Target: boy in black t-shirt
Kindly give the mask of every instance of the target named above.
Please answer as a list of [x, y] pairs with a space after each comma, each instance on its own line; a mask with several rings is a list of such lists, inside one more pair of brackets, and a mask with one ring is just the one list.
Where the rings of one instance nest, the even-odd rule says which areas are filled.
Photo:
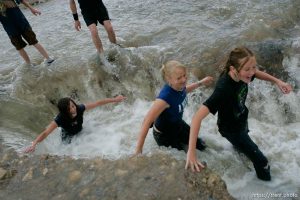
[[[103, 0], [78, 0], [79, 5], [85, 22], [91, 34], [92, 40], [99, 54], [101, 60], [104, 61], [104, 52], [101, 40], [98, 33], [97, 26], [97, 22], [98, 22], [102, 25], [103, 25], [108, 35], [110, 42], [116, 44], [116, 37], [106, 8], [102, 1]], [[78, 32], [81, 28], [81, 24], [78, 18], [77, 9], [76, 5], [75, 0], [69, 0], [70, 8], [72, 12], [73, 16], [75, 22], [74, 23], [75, 28]]]

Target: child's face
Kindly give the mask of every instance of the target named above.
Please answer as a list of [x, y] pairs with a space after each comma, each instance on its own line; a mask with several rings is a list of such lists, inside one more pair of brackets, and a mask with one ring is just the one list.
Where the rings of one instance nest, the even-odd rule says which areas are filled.
[[240, 70], [238, 73], [239, 77], [240, 80], [248, 84], [249, 83], [251, 82], [253, 76], [255, 75], [256, 71], [256, 67], [257, 63], [255, 57], [253, 56], [254, 57], [250, 57], [249, 59]]
[[168, 80], [168, 81], [172, 88], [178, 91], [180, 91], [186, 86], [187, 80], [187, 73], [185, 68], [178, 67], [176, 68], [175, 68]]
[[75, 104], [71, 101], [70, 100], [69, 108], [69, 112], [71, 116], [71, 118], [72, 118], [76, 117], [77, 113], [77, 110]]

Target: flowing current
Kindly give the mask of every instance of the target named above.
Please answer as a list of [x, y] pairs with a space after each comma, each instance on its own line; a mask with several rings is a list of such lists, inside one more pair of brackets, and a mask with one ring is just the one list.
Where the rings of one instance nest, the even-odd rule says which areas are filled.
[[[207, 162], [209, 167], [216, 171], [226, 182], [230, 193], [238, 199], [252, 199], [260, 195], [277, 194], [288, 199], [300, 195], [300, 96], [299, 92], [300, 78], [300, 0], [255, 0], [251, 1], [239, 0], [185, 0], [181, 1], [167, 0], [162, 1], [104, 0], [108, 10], [119, 42], [124, 48], [110, 44], [102, 26], [98, 28], [107, 57], [114, 58], [108, 67], [100, 63], [86, 26], [80, 14], [82, 29], [79, 33], [74, 29], [72, 15], [67, 1], [51, 0], [34, 6], [42, 12], [41, 16], [33, 16], [28, 9], [21, 8], [37, 35], [38, 40], [56, 60], [51, 66], [45, 66], [42, 58], [33, 47], [25, 47], [35, 66], [26, 66], [10, 42], [3, 28], [0, 28], [0, 142], [10, 146], [21, 152], [49, 123], [57, 113], [55, 104], [60, 97], [70, 96], [78, 102], [85, 103], [121, 94], [128, 98], [125, 102], [103, 106], [86, 112], [84, 116], [84, 128], [81, 134], [75, 137], [71, 145], [62, 145], [60, 138], [60, 129], [56, 130], [37, 147], [35, 154], [70, 155], [76, 157], [84, 157], [90, 159], [97, 156], [113, 159], [117, 159], [131, 155], [134, 151], [138, 132], [144, 117], [163, 84], [159, 70], [161, 64], [170, 59], [175, 59], [187, 65], [190, 69], [190, 81], [195, 81], [207, 75], [217, 77], [219, 73], [218, 68], [230, 50], [239, 45], [245, 45], [254, 51], [263, 69], [291, 84], [295, 90], [290, 94], [284, 96], [275, 85], [257, 80], [250, 84], [247, 105], [250, 112], [249, 119], [250, 135], [270, 161], [272, 177], [272, 182], [264, 182], [257, 179], [252, 164], [245, 156], [238, 153], [227, 140], [219, 134], [216, 124], [217, 116], [209, 115], [202, 124], [200, 134], [209, 147], [205, 152], [198, 152], [198, 158]], [[189, 102], [183, 117], [189, 123], [200, 104], [214, 91], [212, 86], [207, 88], [202, 87], [189, 95]], [[186, 153], [167, 148], [159, 148], [153, 138], [150, 130], [143, 149], [144, 154], [166, 153], [181, 160], [186, 160]]]

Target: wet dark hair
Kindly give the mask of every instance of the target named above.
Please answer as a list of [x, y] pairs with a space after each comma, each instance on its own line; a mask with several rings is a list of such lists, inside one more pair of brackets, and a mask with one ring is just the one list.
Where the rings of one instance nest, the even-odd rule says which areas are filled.
[[58, 102], [57, 106], [61, 115], [66, 119], [70, 119], [71, 117], [69, 110], [70, 104], [71, 101], [76, 107], [77, 108], [78, 106], [71, 98], [67, 97], [64, 98], [61, 98]]
[[[227, 73], [230, 71], [230, 66], [232, 66], [238, 71], [243, 67], [245, 63], [247, 63], [250, 58], [254, 56], [253, 52], [246, 47], [238, 47], [234, 49], [230, 52], [228, 59], [223, 67], [222, 74]], [[242, 59], [246, 59], [242, 62], [241, 61]]]

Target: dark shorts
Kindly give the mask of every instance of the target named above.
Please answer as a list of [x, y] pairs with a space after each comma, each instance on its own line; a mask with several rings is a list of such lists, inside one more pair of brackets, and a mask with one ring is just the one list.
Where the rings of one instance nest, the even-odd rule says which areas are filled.
[[26, 30], [21, 34], [23, 35], [14, 36], [10, 36], [11, 43], [14, 45], [17, 50], [19, 50], [23, 48], [27, 45], [23, 38], [26, 40], [29, 45], [34, 45], [38, 43], [38, 41], [35, 34], [32, 30], [31, 28]]
[[[186, 122], [182, 121], [179, 127], [176, 131], [172, 130], [161, 132], [156, 131], [154, 127], [153, 130], [153, 135], [155, 140], [159, 146], [164, 146], [168, 147], [170, 146], [179, 150], [187, 150], [188, 145], [189, 141], [190, 127]], [[199, 138], [197, 138], [196, 148], [200, 150], [205, 150], [206, 146], [205, 142]]]
[[33, 32], [31, 27], [29, 23], [21, 11], [18, 7], [14, 7], [16, 8], [8, 8], [6, 11], [6, 16], [1, 16], [0, 14], [0, 20], [11, 41], [11, 43], [15, 46], [17, 50], [19, 50], [23, 48], [27, 45], [23, 38], [26, 40], [29, 45], [33, 45], [37, 43], [38, 43], [35, 33]]
[[97, 7], [92, 10], [86, 11], [82, 11], [82, 14], [85, 22], [87, 26], [91, 25], [92, 24], [96, 24], [97, 26], [97, 22], [98, 22], [103, 25], [103, 22], [107, 20], [110, 20], [107, 9], [106, 9], [105, 5], [101, 1], [99, 5]]

